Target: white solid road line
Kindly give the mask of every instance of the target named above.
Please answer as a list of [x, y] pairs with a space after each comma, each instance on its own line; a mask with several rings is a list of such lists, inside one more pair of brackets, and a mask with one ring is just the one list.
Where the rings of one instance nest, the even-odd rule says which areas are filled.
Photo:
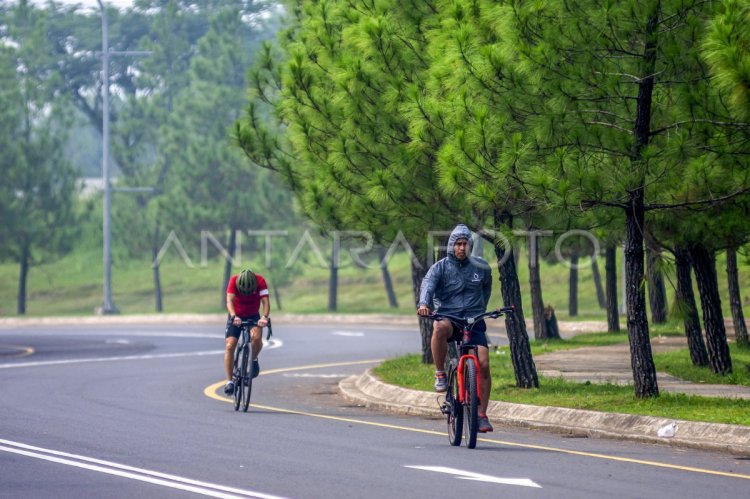
[[209, 351], [182, 353], [142, 355], [105, 357], [60, 360], [14, 363], [0, 364], [0, 369], [57, 365], [75, 364], [82, 363], [100, 362], [130, 360], [144, 360], [198, 356], [223, 354], [225, 350], [213, 350]]
[[89, 470], [176, 489], [183, 490], [210, 497], [225, 498], [242, 498], [249, 497], [263, 499], [283, 499], [282, 497], [254, 491], [219, 485], [178, 476], [73, 454], [33, 446], [0, 438], [0, 450], [16, 454]]
[[361, 337], [365, 336], [364, 332], [354, 331], [334, 331], [329, 334], [334, 335], [346, 337]]
[[[131, 360], [146, 360], [185, 357], [224, 354], [224, 350], [217, 350], [164, 354], [156, 354], [89, 358], [48, 361], [24, 362], [0, 364], [0, 369], [57, 365], [62, 365], [83, 363], [100, 362]], [[266, 349], [271, 349], [280, 348], [283, 344], [282, 340], [272, 339], [266, 343]]]

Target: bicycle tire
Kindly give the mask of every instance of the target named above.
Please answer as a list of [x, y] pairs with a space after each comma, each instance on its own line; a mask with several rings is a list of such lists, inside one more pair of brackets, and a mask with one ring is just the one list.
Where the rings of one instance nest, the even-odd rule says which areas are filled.
[[240, 363], [242, 346], [237, 346], [235, 350], [234, 360], [233, 379], [235, 385], [233, 394], [234, 400], [234, 406], [235, 412], [239, 410], [242, 400], [242, 378], [240, 369], [241, 365]]
[[448, 431], [449, 441], [452, 446], [459, 446], [462, 440], [464, 412], [461, 404], [459, 400], [459, 389], [456, 369], [450, 369], [448, 372], [448, 389], [446, 393], [446, 402], [448, 406], [447, 417]]
[[252, 374], [252, 343], [247, 343], [243, 349], [242, 362], [243, 367], [242, 372], [243, 381], [242, 388], [243, 393], [242, 397], [243, 401], [243, 411], [247, 412], [249, 406], [252, 389], [252, 383], [253, 379]]
[[479, 402], [477, 386], [477, 367], [473, 358], [466, 358], [464, 362], [464, 383], [466, 399], [463, 406], [464, 411], [465, 437], [467, 448], [472, 449], [476, 447], [478, 427], [478, 408]]

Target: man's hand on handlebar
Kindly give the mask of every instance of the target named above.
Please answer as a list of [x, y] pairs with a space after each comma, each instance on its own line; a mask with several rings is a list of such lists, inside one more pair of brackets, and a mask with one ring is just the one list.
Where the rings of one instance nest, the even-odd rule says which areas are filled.
[[424, 317], [432, 315], [432, 310], [431, 312], [430, 308], [426, 305], [423, 304], [419, 306], [417, 310], [417, 314]]

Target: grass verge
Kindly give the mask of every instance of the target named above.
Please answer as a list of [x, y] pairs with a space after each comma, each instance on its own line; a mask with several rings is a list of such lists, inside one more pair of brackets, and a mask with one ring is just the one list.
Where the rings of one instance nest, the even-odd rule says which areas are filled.
[[[632, 386], [622, 386], [611, 384], [575, 383], [563, 379], [540, 376], [540, 389], [520, 389], [515, 386], [515, 378], [510, 357], [506, 355], [491, 355], [492, 385], [491, 399], [531, 405], [567, 407], [571, 408], [652, 416], [706, 422], [736, 424], [750, 426], [750, 400], [743, 400], [662, 393], [659, 397], [645, 400], [637, 399], [634, 395]], [[422, 364], [420, 355], [409, 355], [386, 361], [374, 371], [384, 382], [418, 390], [433, 391], [433, 366]], [[532, 352], [536, 355], [556, 350], [586, 346], [599, 346], [627, 341], [627, 335], [605, 333], [580, 335], [569, 340], [532, 343]], [[658, 371], [686, 372], [690, 361], [688, 353], [684, 350], [654, 355]], [[731, 383], [735, 381], [745, 381], [738, 384], [749, 384], [740, 372], [734, 377], [719, 377], [715, 381], [708, 369], [702, 369], [704, 375], [713, 382]], [[732, 352], [736, 371], [750, 352], [739, 352], [733, 347]]]

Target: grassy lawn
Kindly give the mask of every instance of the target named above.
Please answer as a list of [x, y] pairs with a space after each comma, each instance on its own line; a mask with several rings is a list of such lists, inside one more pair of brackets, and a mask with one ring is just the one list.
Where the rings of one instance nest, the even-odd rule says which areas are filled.
[[[35, 266], [30, 269], [28, 284], [27, 314], [33, 316], [70, 315], [90, 315], [102, 303], [102, 249], [90, 242], [74, 252], [57, 261]], [[189, 266], [181, 260], [174, 249], [170, 249], [162, 261], [161, 278], [165, 313], [212, 313], [223, 311], [220, 305], [222, 293], [223, 263], [216, 257], [200, 262], [200, 252], [194, 248], [186, 247], [194, 266]], [[411, 285], [411, 268], [406, 252], [396, 252], [388, 264], [399, 304], [399, 309], [388, 308], [380, 270], [371, 257], [369, 268], [356, 268], [348, 255], [343, 255], [339, 276], [338, 311], [345, 313], [383, 313], [412, 314], [414, 309]], [[153, 281], [150, 257], [124, 258], [115, 248], [112, 271], [113, 301], [124, 314], [149, 313], [154, 311]], [[317, 260], [308, 256], [307, 262], [300, 266], [290, 283], [279, 287], [283, 311], [291, 313], [327, 313], [329, 270]], [[560, 320], [568, 320], [567, 307], [569, 269], [564, 265], [541, 262], [541, 271], [545, 302], [553, 306]], [[579, 270], [579, 313], [574, 320], [606, 320], [606, 312], [598, 306], [591, 267], [584, 267]], [[18, 265], [10, 261], [0, 262], [0, 316], [15, 316], [18, 285]], [[518, 265], [523, 302], [529, 315], [528, 267], [525, 263], [526, 252], [522, 250]], [[261, 262], [245, 260], [235, 271], [249, 265], [268, 277], [268, 271]], [[496, 281], [490, 307], [501, 306], [499, 287]], [[750, 284], [750, 267], [742, 266], [741, 278]], [[493, 267], [491, 246], [485, 244], [485, 253]], [[497, 278], [498, 272], [493, 268], [493, 275]]]
[[[529, 390], [516, 388], [514, 375], [510, 358], [507, 353], [503, 355], [491, 355], [491, 366], [493, 383], [491, 399], [532, 405], [565, 407], [700, 421], [746, 425], [750, 426], [750, 400], [738, 400], [663, 393], [656, 399], [640, 400], [634, 396], [632, 387], [610, 384], [576, 383], [557, 378], [540, 377], [540, 388]], [[668, 372], [676, 376], [700, 382], [750, 385], [746, 367], [750, 359], [750, 351], [738, 351], [732, 344], [732, 354], [736, 375], [725, 377], [715, 376], [707, 369], [697, 369], [692, 367], [687, 349], [655, 355], [657, 370]], [[387, 361], [375, 369], [376, 374], [386, 382], [419, 390], [432, 391], [434, 366], [422, 364], [419, 355], [409, 355]], [[532, 353], [536, 355], [557, 350], [587, 346], [599, 346], [627, 342], [627, 334], [600, 333], [579, 335], [569, 340], [541, 342], [532, 342]], [[690, 371], [699, 371], [695, 378], [687, 377]]]
[[726, 384], [750, 386], [750, 350], [737, 348], [734, 344], [730, 343], [730, 354], [733, 366], [732, 374], [725, 376], [715, 374], [708, 368], [694, 366], [690, 360], [688, 349], [684, 349], [654, 354], [654, 358], [658, 371], [666, 372], [682, 379], [698, 383], [717, 384]]
[[[77, 251], [56, 262], [32, 267], [28, 278], [27, 316], [91, 315], [102, 304], [102, 254], [99, 250]], [[217, 259], [210, 259], [204, 264], [194, 258], [192, 268], [175, 255], [168, 254], [161, 262], [161, 277], [164, 313], [215, 313], [225, 311], [221, 301], [225, 292], [222, 288], [224, 264]], [[360, 269], [350, 265], [339, 270], [338, 311], [342, 313], [386, 313], [409, 314], [414, 313], [409, 262], [404, 254], [395, 254], [389, 265], [400, 308], [389, 309], [379, 267]], [[122, 259], [115, 256], [112, 271], [113, 301], [122, 314], [154, 313], [154, 286], [150, 260]], [[283, 312], [291, 313], [327, 313], [328, 295], [328, 269], [313, 265], [304, 265], [303, 272], [288, 285], [280, 287], [279, 292]], [[0, 316], [13, 316], [16, 312], [18, 277], [18, 266], [11, 263], [0, 263]], [[253, 261], [234, 268], [235, 273], [246, 266], [254, 268], [262, 275], [267, 269]], [[277, 305], [272, 294], [272, 309], [277, 310]]]
[[[90, 241], [60, 260], [32, 267], [28, 279], [27, 314], [33, 316], [69, 315], [90, 315], [102, 303], [102, 249]], [[344, 313], [382, 313], [413, 314], [410, 261], [404, 251], [396, 252], [388, 264], [399, 304], [397, 310], [388, 307], [380, 270], [372, 255], [364, 259], [371, 264], [368, 268], [356, 268], [347, 252], [342, 252], [342, 266], [339, 270], [338, 311]], [[174, 249], [170, 249], [163, 260], [161, 276], [164, 310], [168, 313], [221, 313], [223, 262], [214, 257], [202, 263], [197, 247], [185, 247], [192, 260], [192, 268], [181, 260]], [[115, 244], [112, 272], [114, 304], [125, 314], [150, 313], [154, 311], [153, 282], [150, 257], [128, 258], [121, 256]], [[307, 261], [299, 267], [289, 284], [278, 286], [283, 311], [290, 313], [327, 313], [329, 270], [319, 261], [303, 251], [302, 255]], [[545, 303], [554, 307], [559, 320], [568, 320], [568, 284], [569, 270], [564, 264], [542, 261], [540, 267]], [[606, 312], [598, 306], [591, 267], [580, 261], [578, 313], [572, 320], [606, 320]], [[15, 316], [18, 285], [18, 266], [11, 261], [0, 262], [0, 316]], [[526, 251], [522, 247], [518, 266], [523, 304], [528, 317], [530, 312]], [[729, 317], [724, 258], [722, 253], [717, 260], [718, 275], [725, 315]], [[750, 287], [750, 265], [740, 257], [740, 283], [743, 289]], [[268, 271], [260, 261], [260, 255], [254, 255], [258, 261], [243, 261], [234, 271], [249, 265], [268, 277]], [[493, 267], [493, 276], [498, 276], [491, 246], [485, 242], [484, 253]], [[499, 287], [496, 281], [490, 307], [501, 306]], [[750, 291], [744, 294], [745, 304], [750, 303]], [[668, 300], [672, 300], [673, 292], [668, 284]], [[603, 275], [603, 262], [598, 263]]]

